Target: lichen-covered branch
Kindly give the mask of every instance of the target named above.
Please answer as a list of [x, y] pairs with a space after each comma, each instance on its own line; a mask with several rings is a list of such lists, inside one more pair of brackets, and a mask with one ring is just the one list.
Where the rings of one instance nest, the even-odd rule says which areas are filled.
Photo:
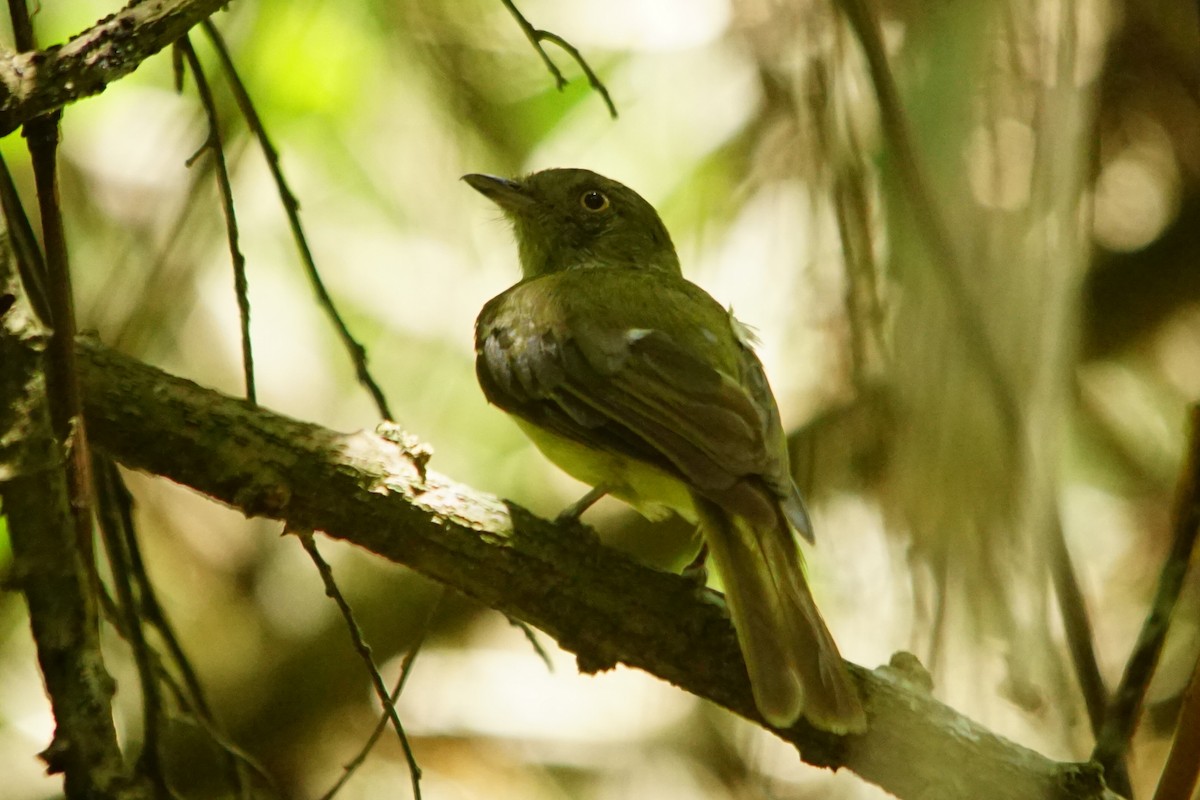
[[[89, 424], [96, 446], [127, 466], [168, 477], [254, 516], [266, 516], [342, 538], [418, 571], [484, 603], [540, 627], [575, 654], [583, 671], [603, 670], [621, 662], [638, 667], [750, 719], [758, 719], [731, 624], [716, 606], [698, 599], [690, 581], [638, 565], [598, 543], [580, 527], [551, 525], [517, 506], [480, 493], [423, 467], [421, 456], [370, 432], [340, 433], [280, 416], [174, 377], [92, 343], [81, 343], [79, 355]], [[800, 725], [777, 734], [796, 745], [805, 761], [819, 766], [849, 769], [901, 798], [968, 796], [981, 800], [1112, 798], [1094, 767], [1055, 762], [988, 732], [906, 681], [902, 672], [886, 667], [873, 672], [853, 667], [869, 712], [870, 729], [862, 735], [838, 737]]]
[[59, 108], [75, 100], [101, 92], [110, 83], [132, 72], [146, 59], [170, 45], [192, 27], [228, 4], [229, 0], [132, 0], [126, 7], [72, 38], [67, 43], [32, 52], [0, 52], [0, 136], [6, 135], [36, 116]]

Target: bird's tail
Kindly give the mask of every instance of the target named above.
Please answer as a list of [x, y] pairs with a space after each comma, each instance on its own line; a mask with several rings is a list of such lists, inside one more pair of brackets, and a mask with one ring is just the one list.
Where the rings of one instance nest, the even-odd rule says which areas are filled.
[[708, 547], [724, 583], [727, 602], [746, 663], [756, 704], [765, 719], [775, 727], [788, 728], [803, 714], [813, 726], [838, 734], [863, 731], [867, 719], [858, 695], [837, 648], [818, 611], [803, 573], [800, 551], [781, 511], [775, 524], [756, 530], [745, 520], [731, 515], [713, 501], [697, 496], [694, 500]]

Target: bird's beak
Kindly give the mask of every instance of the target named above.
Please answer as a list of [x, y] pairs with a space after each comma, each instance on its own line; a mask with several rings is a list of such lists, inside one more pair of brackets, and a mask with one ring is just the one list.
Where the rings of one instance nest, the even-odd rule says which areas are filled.
[[501, 207], [507, 213], [519, 213], [534, 202], [526, 190], [523, 184], [518, 181], [486, 174], [466, 174], [462, 178], [465, 182]]

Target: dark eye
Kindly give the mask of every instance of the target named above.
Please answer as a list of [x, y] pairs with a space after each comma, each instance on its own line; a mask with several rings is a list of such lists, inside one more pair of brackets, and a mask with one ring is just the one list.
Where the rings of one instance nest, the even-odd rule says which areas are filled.
[[589, 190], [582, 194], [580, 200], [581, 205], [586, 209], [593, 212], [599, 212], [609, 208], [609, 200], [607, 196], [598, 190]]

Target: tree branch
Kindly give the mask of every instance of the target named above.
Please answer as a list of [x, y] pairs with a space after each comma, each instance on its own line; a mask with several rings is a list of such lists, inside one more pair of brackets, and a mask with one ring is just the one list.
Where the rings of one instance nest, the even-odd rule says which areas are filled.
[[45, 355], [48, 337], [22, 298], [6, 241], [0, 241], [0, 424], [0, 492], [12, 547], [12, 585], [24, 593], [39, 662], [56, 723], [53, 742], [41, 755], [50, 773], [64, 776], [63, 793], [69, 798], [93, 798], [97, 800], [140, 800], [152, 796], [148, 786], [127, 767], [119, 748], [111, 707], [114, 685], [102, 658], [95, 600], [91, 592], [88, 567], [78, 545], [64, 464], [67, 452], [53, 430], [47, 390]]
[[134, 71], [143, 61], [172, 43], [199, 22], [228, 4], [229, 0], [133, 0], [121, 11], [102, 20], [64, 44], [33, 52], [0, 52], [0, 136], [5, 136], [30, 119], [84, 97], [99, 93], [110, 83]]
[[[412, 568], [490, 606], [538, 625], [576, 655], [581, 669], [593, 673], [622, 662], [644, 670], [760, 723], [731, 624], [716, 606], [698, 599], [691, 584], [682, 578], [643, 567], [594, 541], [576, 526], [555, 526], [512, 504], [477, 492], [429, 470], [422, 479], [419, 455], [369, 432], [339, 433], [274, 414], [166, 374], [93, 343], [81, 342], [79, 353], [88, 420], [97, 446], [129, 467], [166, 476], [254, 516], [265, 516], [320, 530]], [[801, 725], [776, 733], [796, 746], [807, 763], [830, 768], [845, 767], [903, 799], [959, 795], [966, 785], [977, 800], [1112, 798], [1094, 767], [1055, 762], [994, 735], [908, 684], [900, 671], [885, 666], [873, 672], [851, 665], [869, 711], [870, 729], [862, 735], [838, 737]]]

